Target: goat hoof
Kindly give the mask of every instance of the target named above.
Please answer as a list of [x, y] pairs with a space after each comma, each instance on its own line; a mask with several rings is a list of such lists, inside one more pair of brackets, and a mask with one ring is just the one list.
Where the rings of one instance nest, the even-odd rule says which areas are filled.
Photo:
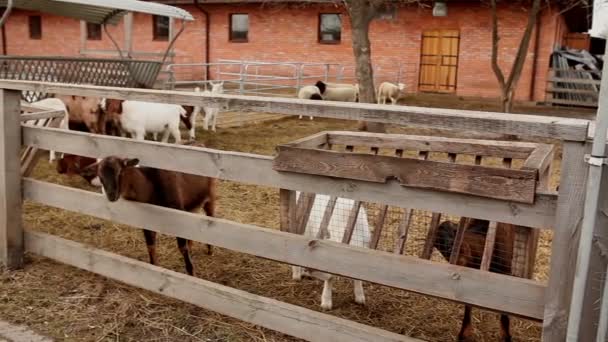
[[365, 301], [365, 297], [358, 297], [360, 298], [355, 297], [355, 303], [356, 303], [360, 305], [365, 305], [366, 299]]
[[322, 309], [327, 311], [332, 309], [332, 303], [330, 302], [326, 303], [321, 303], [321, 307]]

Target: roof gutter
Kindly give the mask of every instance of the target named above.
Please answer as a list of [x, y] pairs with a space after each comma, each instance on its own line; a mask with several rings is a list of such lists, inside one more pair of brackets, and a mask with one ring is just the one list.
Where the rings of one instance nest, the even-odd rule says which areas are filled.
[[204, 55], [205, 57], [204, 61], [205, 65], [205, 74], [208, 81], [210, 78], [210, 68], [209, 64], [210, 56], [209, 50], [210, 44], [209, 40], [210, 34], [210, 17], [209, 13], [205, 10], [199, 2], [199, 0], [194, 0], [194, 4], [197, 9], [202, 12], [205, 17], [205, 51]]

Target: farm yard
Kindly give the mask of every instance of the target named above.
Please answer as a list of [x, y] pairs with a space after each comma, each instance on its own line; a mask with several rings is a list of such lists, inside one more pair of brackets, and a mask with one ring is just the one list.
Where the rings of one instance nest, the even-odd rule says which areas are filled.
[[[89, 341], [139, 340], [161, 341], [178, 340], [191, 341], [294, 341], [294, 338], [261, 328], [177, 301], [169, 299], [54, 262], [30, 255], [25, 269], [15, 272], [2, 271], [0, 316], [12, 322], [26, 324], [39, 332], [60, 340]], [[365, 283], [367, 306], [356, 305], [353, 300], [351, 283], [340, 277], [334, 291], [334, 308], [331, 314], [406, 335], [431, 341], [453, 340], [458, 332], [463, 306], [453, 303], [383, 286]], [[213, 256], [206, 255], [201, 244], [196, 243], [193, 254], [198, 277], [318, 311], [322, 281], [308, 279], [298, 282], [291, 279], [290, 266], [217, 247]], [[145, 245], [140, 230], [87, 216], [26, 202], [24, 209], [24, 222], [27, 228], [52, 234], [143, 261], [147, 260]], [[198, 140], [210, 148], [271, 155], [277, 145], [327, 130], [355, 130], [356, 122], [330, 119], [307, 119], [287, 118], [274, 121], [227, 129], [219, 128], [215, 135], [199, 128], [197, 134]], [[278, 189], [221, 181], [217, 217], [265, 227], [279, 228], [279, 194]], [[55, 166], [42, 159], [31, 176], [37, 179], [78, 188], [95, 191], [84, 179], [57, 174]], [[484, 310], [474, 310], [475, 336], [477, 341], [495, 341], [498, 335], [498, 315]], [[183, 264], [172, 237], [161, 235], [158, 253], [161, 266], [183, 273]], [[546, 282], [549, 269], [551, 231], [543, 231], [538, 248], [534, 279]], [[417, 255], [425, 238], [430, 214], [419, 212], [410, 233], [406, 254]], [[513, 319], [512, 330], [515, 341], [536, 341], [540, 339], [541, 328], [539, 323], [525, 320]], [[448, 131], [393, 126], [388, 131], [408, 134], [454, 136], [459, 134]], [[553, 188], [558, 182], [560, 153], [556, 153], [551, 184]], [[381, 244], [392, 244], [392, 231], [384, 230]], [[401, 209], [390, 207], [389, 218], [396, 219]], [[436, 250], [432, 260], [443, 260]], [[570, 111], [561, 110], [562, 115], [575, 115]]]
[[[608, 77], [601, 72], [607, 52], [608, 25], [598, 26], [608, 7], [577, 0], [478, 3], [470, 1], [373, 2], [368, 0], [323, 1], [186, 1], [3, 0], [0, 94], [0, 325], [30, 329], [55, 341], [312, 341], [317, 342], [510, 341], [608, 341], [608, 233], [608, 175], [605, 171], [608, 118], [605, 102]], [[0, 342], [26, 342], [0, 330]]]

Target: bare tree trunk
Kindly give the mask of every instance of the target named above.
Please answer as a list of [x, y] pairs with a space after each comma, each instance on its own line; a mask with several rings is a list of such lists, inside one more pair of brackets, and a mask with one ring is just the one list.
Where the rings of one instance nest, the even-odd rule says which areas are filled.
[[[375, 103], [376, 101], [373, 72], [371, 60], [371, 50], [369, 36], [369, 30], [370, 24], [376, 13], [375, 9], [368, 0], [345, 0], [346, 6], [348, 10], [352, 29], [352, 39], [353, 49], [356, 65], [356, 74], [359, 85], [359, 102], [366, 103]], [[370, 123], [359, 121], [359, 130], [382, 133], [386, 132], [385, 125], [380, 123]]]
[[526, 27], [519, 45], [516, 57], [514, 61], [508, 77], [506, 80], [504, 75], [497, 62], [498, 54], [498, 46], [500, 38], [498, 32], [498, 20], [496, 0], [490, 0], [492, 17], [492, 59], [491, 57], [492, 68], [498, 81], [501, 92], [501, 110], [508, 113], [512, 111], [514, 95], [518, 82], [522, 72], [533, 31], [540, 11], [540, 0], [533, 0], [532, 6], [530, 10]]

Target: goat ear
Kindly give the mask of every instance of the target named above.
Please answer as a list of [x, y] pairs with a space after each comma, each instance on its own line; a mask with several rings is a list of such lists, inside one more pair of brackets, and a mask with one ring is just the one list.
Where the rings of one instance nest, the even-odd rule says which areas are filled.
[[139, 164], [139, 159], [135, 158], [131, 159], [124, 159], [123, 161], [123, 165], [126, 167], [133, 167]]
[[80, 169], [80, 167], [78, 167], [79, 171], [80, 174], [85, 177], [93, 177], [97, 176], [99, 163], [97, 162], [96, 162], [84, 168]]

